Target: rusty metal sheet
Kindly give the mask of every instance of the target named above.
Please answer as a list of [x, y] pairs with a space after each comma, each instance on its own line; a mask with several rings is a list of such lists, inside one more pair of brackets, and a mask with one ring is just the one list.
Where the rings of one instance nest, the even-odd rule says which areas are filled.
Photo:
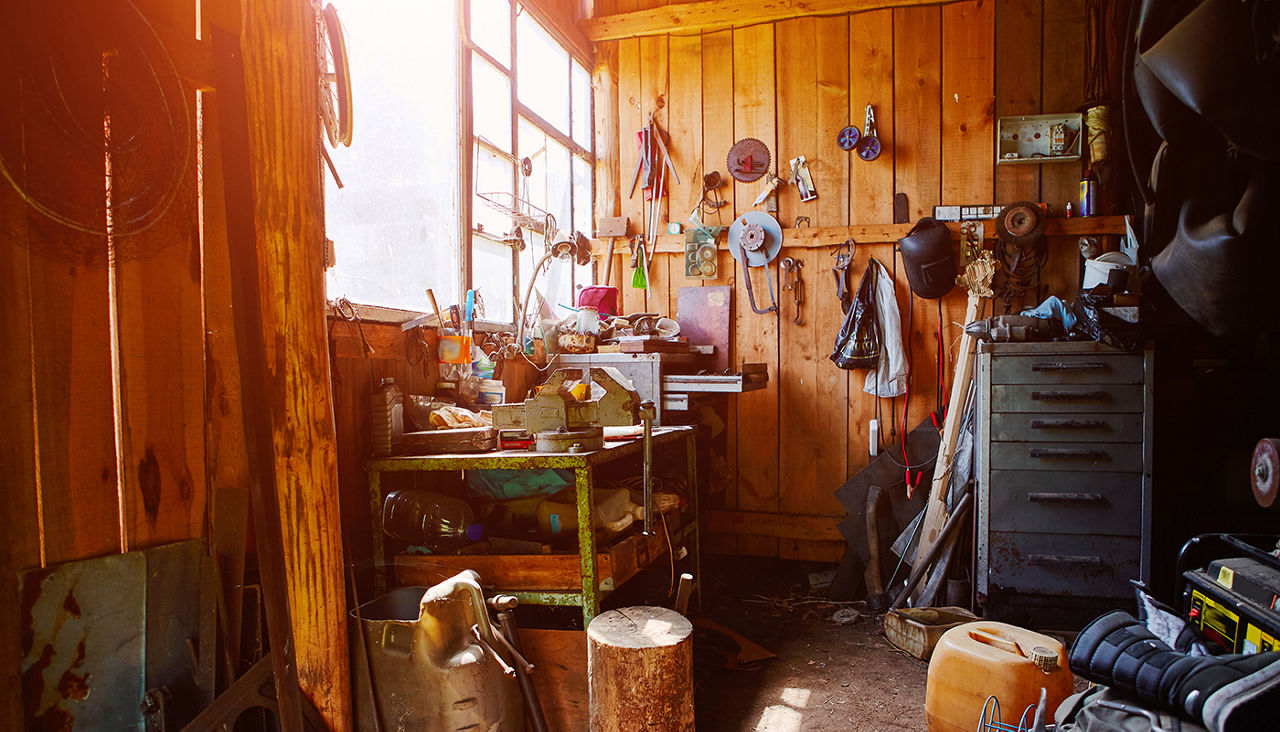
[[690, 343], [715, 346], [713, 371], [725, 373], [730, 369], [730, 340], [732, 288], [728, 286], [712, 286], [708, 287], [680, 287], [678, 291], [676, 318], [681, 327], [681, 335], [686, 336]]
[[24, 718], [28, 729], [96, 729], [149, 731], [178, 727], [213, 699], [216, 578], [203, 541], [188, 541], [129, 553], [77, 561], [25, 572], [20, 577], [22, 624]]
[[141, 551], [75, 562], [23, 573], [20, 578], [22, 612], [24, 721], [27, 729], [84, 729], [143, 730], [143, 719], [139, 707], [145, 691], [143, 674], [144, 650], [145, 557]]

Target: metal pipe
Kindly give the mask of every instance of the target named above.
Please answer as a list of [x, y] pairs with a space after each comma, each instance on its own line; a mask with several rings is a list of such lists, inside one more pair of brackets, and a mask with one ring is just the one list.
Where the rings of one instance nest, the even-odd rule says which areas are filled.
[[907, 598], [914, 589], [930, 566], [934, 563], [946, 542], [946, 538], [954, 531], [966, 514], [972, 500], [971, 493], [965, 493], [958, 503], [942, 529], [937, 540], [930, 549], [926, 556], [918, 560], [904, 588], [895, 598], [889, 608], [896, 609], [903, 607]]
[[[547, 732], [548, 728], [544, 713], [535, 687], [528, 671], [518, 666], [517, 670], [517, 677], [525, 707], [527, 720], [534, 732]], [[519, 636], [519, 632], [512, 609], [502, 609], [497, 614], [497, 622], [502, 631], [502, 637], [518, 652], [522, 652]]]
[[643, 516], [644, 520], [643, 535], [648, 536], [654, 535], [652, 519], [652, 423], [656, 413], [654, 402], [648, 400], [641, 402], [640, 411], [643, 427]]

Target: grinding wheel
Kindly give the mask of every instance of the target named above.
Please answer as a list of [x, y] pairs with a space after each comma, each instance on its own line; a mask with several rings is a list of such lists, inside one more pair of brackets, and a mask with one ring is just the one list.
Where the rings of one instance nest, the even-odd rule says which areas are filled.
[[1251, 486], [1256, 502], [1263, 507], [1270, 507], [1275, 501], [1280, 484], [1280, 438], [1264, 438], [1257, 443], [1253, 455], [1250, 472], [1251, 478]]
[[1001, 239], [1020, 246], [1030, 244], [1040, 239], [1043, 234], [1045, 224], [1043, 212], [1037, 204], [1029, 202], [1018, 202], [1007, 206], [1000, 212], [997, 218], [997, 231]]

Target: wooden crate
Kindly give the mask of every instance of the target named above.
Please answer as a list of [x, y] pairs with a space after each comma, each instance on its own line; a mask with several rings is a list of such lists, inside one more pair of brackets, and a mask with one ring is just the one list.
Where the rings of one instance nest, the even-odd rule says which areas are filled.
[[[580, 592], [582, 588], [580, 561], [577, 552], [539, 555], [398, 555], [395, 559], [395, 575], [398, 585], [431, 586], [467, 569], [475, 570], [480, 576], [482, 585], [504, 591], [547, 591]], [[660, 521], [655, 535], [647, 537], [635, 533], [597, 552], [599, 580], [613, 579], [613, 587], [617, 588], [667, 553], [668, 542]], [[665, 514], [666, 524], [676, 538], [679, 534], [679, 511], [672, 510]]]

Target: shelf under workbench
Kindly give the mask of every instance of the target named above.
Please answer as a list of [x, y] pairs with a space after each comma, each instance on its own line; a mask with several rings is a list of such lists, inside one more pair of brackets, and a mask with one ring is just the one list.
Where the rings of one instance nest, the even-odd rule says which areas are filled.
[[392, 564], [398, 582], [431, 584], [464, 569], [476, 569], [485, 584], [532, 604], [581, 606], [585, 625], [599, 612], [599, 601], [672, 548], [688, 547], [694, 558], [695, 578], [699, 572], [696, 448], [694, 427], [655, 427], [652, 438], [655, 448], [683, 440], [685, 444], [689, 509], [682, 520], [679, 510], [664, 514], [671, 533], [669, 545], [661, 521], [653, 523], [654, 535], [631, 534], [601, 550], [597, 548], [595, 530], [590, 521], [578, 521], [578, 554], [504, 555], [463, 554], [418, 556], [402, 554], [389, 563], [386, 557], [381, 523], [383, 494], [381, 483], [382, 473], [484, 470], [527, 470], [562, 469], [574, 471], [577, 515], [589, 516], [594, 505], [595, 467], [621, 459], [643, 454], [643, 441], [608, 442], [603, 449], [573, 453], [542, 453], [520, 450], [505, 450], [474, 454], [450, 454], [378, 458], [367, 463], [373, 524], [375, 561], [382, 566]]

